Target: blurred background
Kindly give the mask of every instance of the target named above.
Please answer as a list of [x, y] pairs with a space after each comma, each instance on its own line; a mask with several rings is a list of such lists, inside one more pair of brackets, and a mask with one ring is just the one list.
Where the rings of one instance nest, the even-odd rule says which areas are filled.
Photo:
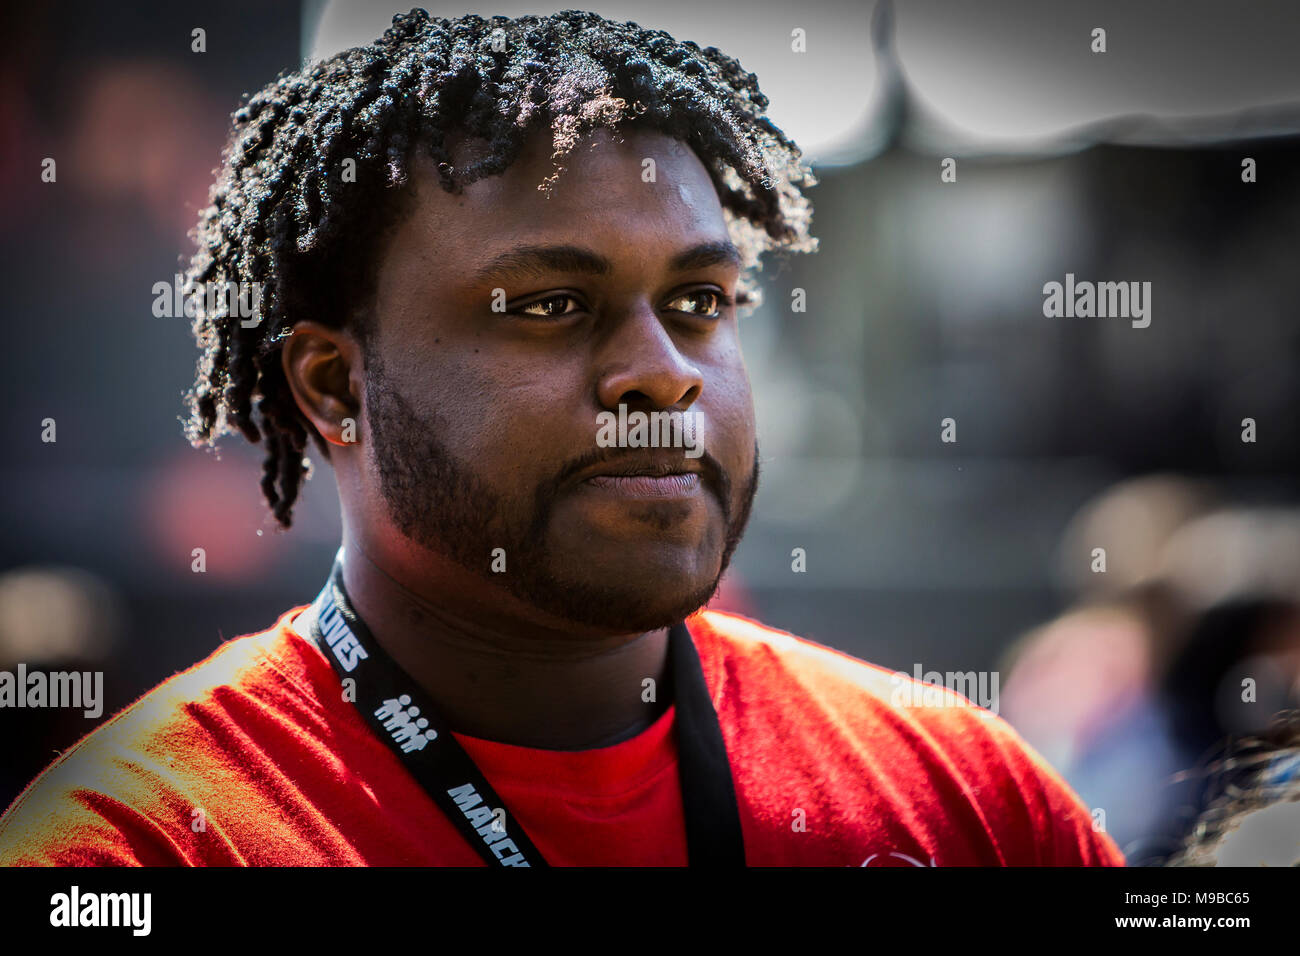
[[[1072, 785], [1135, 865], [1166, 862], [1212, 801], [1212, 758], [1300, 702], [1300, 324], [1294, 287], [1300, 227], [1300, 13], [1291, 3], [767, 3], [610, 0], [587, 8], [722, 48], [759, 76], [775, 121], [803, 145], [822, 182], [813, 192], [818, 255], [766, 263], [763, 304], [741, 327], [758, 408], [764, 472], [753, 520], [716, 604], [897, 671], [996, 671], [1000, 712]], [[0, 277], [4, 286], [0, 434], [0, 665], [105, 671], [104, 720], [158, 682], [316, 595], [340, 539], [332, 473], [318, 467], [287, 535], [276, 532], [258, 490], [261, 452], [229, 437], [218, 456], [188, 447], [179, 420], [198, 354], [185, 319], [153, 316], [154, 285], [182, 271], [233, 109], [283, 69], [376, 38], [403, 3], [142, 3], [127, 9], [85, 1], [5, 9], [0, 64]], [[0, 807], [97, 722], [76, 711], [0, 711]], [[1128, 319], [1045, 317], [1043, 285], [1076, 280], [1152, 283], [1150, 326], [1137, 329]], [[433, 15], [548, 13], [535, 4], [428, 3]], [[207, 573], [191, 572], [192, 548], [206, 548]], [[45, 158], [56, 159], [56, 182], [41, 181]], [[43, 420], [55, 419], [57, 441], [42, 441]], [[806, 572], [792, 571], [793, 549], [806, 552]]]

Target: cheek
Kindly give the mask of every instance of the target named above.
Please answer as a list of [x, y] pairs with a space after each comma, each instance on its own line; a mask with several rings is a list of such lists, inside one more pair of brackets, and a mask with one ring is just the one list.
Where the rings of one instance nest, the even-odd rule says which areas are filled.
[[[514, 487], [530, 495], [538, 479], [551, 477], [560, 465], [585, 449], [575, 447], [574, 414], [581, 402], [580, 385], [564, 367], [525, 365], [508, 357], [485, 361], [469, 349], [470, 354], [431, 363], [410, 380], [428, 382], [421, 400], [422, 407], [429, 410], [428, 419], [437, 423], [439, 439], [458, 460], [479, 474], [482, 479], [507, 494]], [[594, 442], [594, 414], [591, 429]]]
[[729, 473], [733, 482], [740, 482], [752, 467], [752, 459], [755, 440], [754, 420], [747, 403], [737, 394], [734, 401], [716, 410], [710, 409], [710, 419], [711, 433], [705, 435], [704, 449], [716, 459]]
[[707, 425], [712, 431], [705, 434], [705, 447], [710, 453], [732, 466], [751, 455], [755, 434], [754, 406], [751, 386], [744, 365], [737, 349], [733, 355], [728, 355], [726, 361], [705, 371], [707, 388], [711, 394], [703, 406], [707, 413]]

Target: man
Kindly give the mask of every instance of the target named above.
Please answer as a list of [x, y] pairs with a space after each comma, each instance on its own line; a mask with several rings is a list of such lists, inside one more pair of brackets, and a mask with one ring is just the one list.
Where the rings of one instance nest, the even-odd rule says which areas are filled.
[[813, 250], [800, 152], [767, 118], [755, 78], [720, 52], [579, 12], [543, 18], [433, 20], [413, 10], [376, 42], [280, 79], [240, 109], [189, 277], [199, 287], [245, 282], [262, 290], [257, 321], [206, 308], [194, 324], [202, 355], [189, 428], [196, 443], [235, 429], [268, 449], [262, 486], [275, 517], [288, 528], [310, 439], [337, 476], [344, 531], [337, 564], [315, 602], [289, 609], [270, 630], [224, 643], [211, 657], [153, 690], [67, 753], [30, 786], [0, 822], [0, 862], [49, 864], [742, 865], [1123, 864], [1121, 855], [1058, 776], [1000, 720], [951, 693], [925, 706], [899, 706], [890, 672], [737, 616], [705, 611], [745, 527], [759, 473], [752, 398], [738, 342], [737, 308], [753, 300], [748, 277], [763, 250]]

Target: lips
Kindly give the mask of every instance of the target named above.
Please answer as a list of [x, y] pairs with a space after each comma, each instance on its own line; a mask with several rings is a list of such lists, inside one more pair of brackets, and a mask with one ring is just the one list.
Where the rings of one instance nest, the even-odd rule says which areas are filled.
[[633, 453], [589, 466], [575, 476], [581, 486], [608, 493], [637, 498], [676, 498], [697, 494], [702, 488], [699, 459], [686, 459], [680, 453], [675, 455]]
[[597, 475], [585, 480], [585, 484], [598, 489], [630, 497], [653, 498], [673, 498], [695, 494], [700, 488], [700, 479], [698, 474], [689, 472], [661, 475]]

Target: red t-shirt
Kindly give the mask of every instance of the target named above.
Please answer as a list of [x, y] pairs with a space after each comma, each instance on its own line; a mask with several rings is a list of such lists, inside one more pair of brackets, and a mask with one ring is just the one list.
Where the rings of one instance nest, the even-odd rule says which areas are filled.
[[[32, 782], [0, 819], [0, 865], [486, 865], [341, 692], [339, 678], [315, 645], [292, 628], [298, 606], [267, 631], [227, 641], [205, 660], [162, 683], [73, 746]], [[688, 619], [732, 767], [748, 865], [1124, 865], [1124, 857], [1061, 778], [1002, 720], [945, 690], [945, 706], [899, 706], [893, 672], [737, 616], [705, 610]], [[614, 746], [574, 752], [533, 749], [454, 734], [552, 865], [686, 865], [687, 854], [673, 730], [674, 707], [647, 730]]]

